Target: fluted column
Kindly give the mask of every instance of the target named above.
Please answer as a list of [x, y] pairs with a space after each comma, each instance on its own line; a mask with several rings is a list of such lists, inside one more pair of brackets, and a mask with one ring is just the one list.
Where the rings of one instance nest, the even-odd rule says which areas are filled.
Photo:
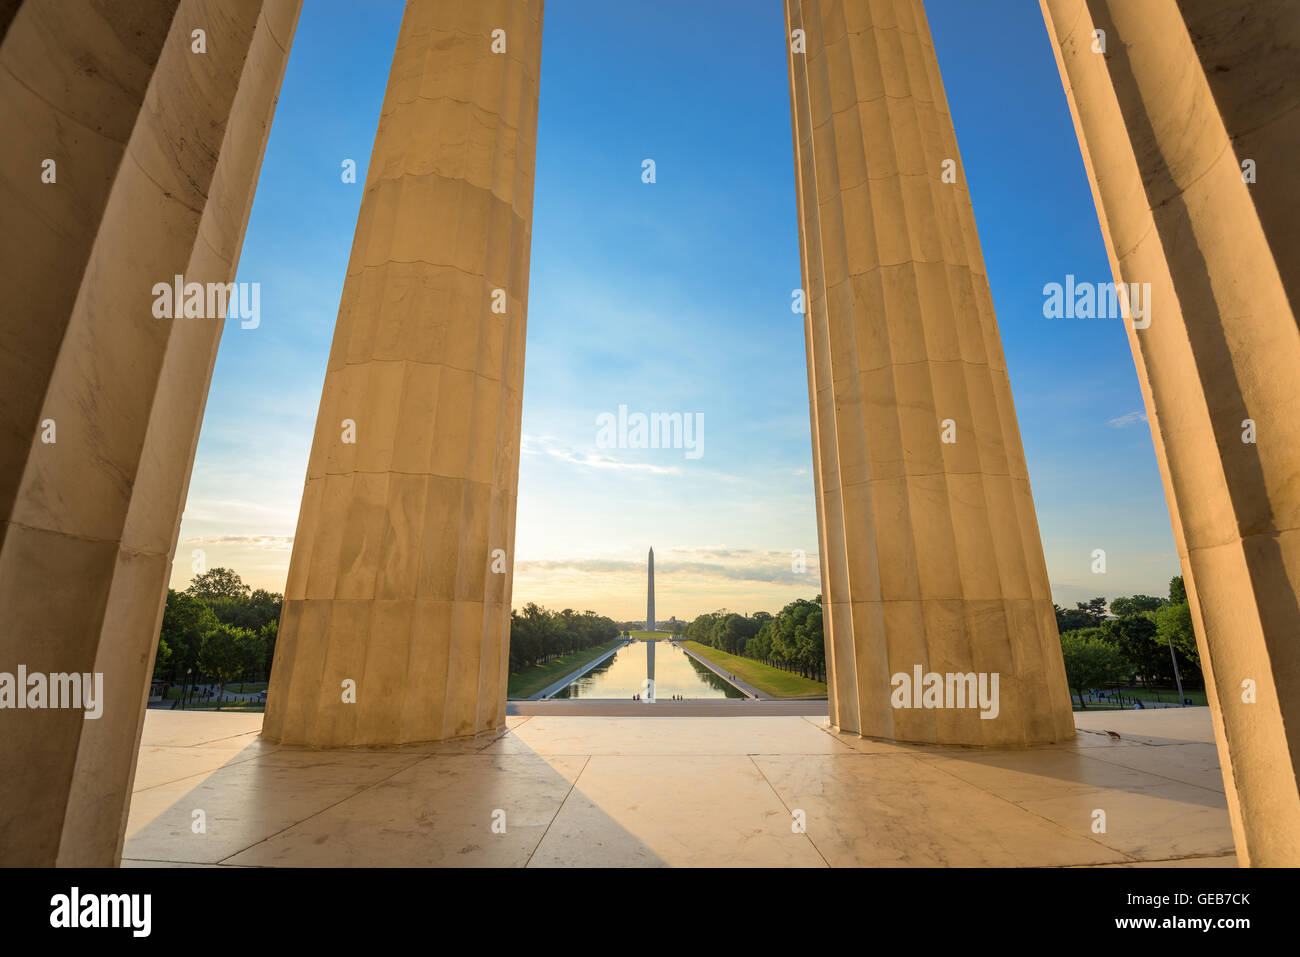
[[494, 729], [504, 721], [543, 3], [539, 0], [408, 0], [372, 156], [330, 355], [290, 567], [264, 726], [269, 739], [325, 747], [435, 740]]
[[[921, 0], [786, 0], [791, 103], [806, 314], [806, 340], [832, 723], [843, 730], [901, 740], [1014, 746], [1059, 740], [1073, 734], [1073, 723], [1046, 570], [1010, 387], [961, 163]], [[998, 717], [983, 719], [977, 707], [896, 708], [891, 701], [893, 675], [913, 676], [918, 665], [923, 673], [998, 674]]]
[[[172, 559], [215, 353], [226, 317], [164, 319], [154, 315], [155, 283], [230, 283], [233, 279], [299, 5], [298, 0], [229, 4], [212, 0], [151, 0], [117, 10], [81, 0], [25, 0], [9, 23], [0, 48], [1, 207], [7, 212], [0, 261], [0, 298], [8, 304], [0, 337], [0, 672], [103, 675], [99, 717], [87, 719], [85, 709], [29, 709], [0, 711], [0, 864], [110, 865], [118, 861]], [[203, 52], [196, 52], [194, 30], [203, 30]]]
[[1300, 634], [1300, 398], [1300, 338], [1293, 301], [1300, 287], [1300, 196], [1294, 188], [1297, 135], [1294, 82], [1300, 7], [1281, 0], [1146, 0], [1138, 4], [1101, 0], [1046, 0], [1042, 7], [1075, 123], [1116, 282], [1150, 283], [1148, 326], [1127, 328], [1163, 480], [1201, 656], [1239, 861], [1244, 865], [1300, 865]]

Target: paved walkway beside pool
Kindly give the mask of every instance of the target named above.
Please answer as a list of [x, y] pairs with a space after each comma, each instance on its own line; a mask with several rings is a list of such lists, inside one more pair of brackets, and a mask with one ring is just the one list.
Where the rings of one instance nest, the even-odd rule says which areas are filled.
[[752, 698], [762, 700], [770, 700], [772, 696], [762, 692], [750, 684], [740, 679], [713, 662], [692, 650], [677, 642], [672, 642], [688, 655], [709, 669], [721, 678], [734, 686], [745, 694]]

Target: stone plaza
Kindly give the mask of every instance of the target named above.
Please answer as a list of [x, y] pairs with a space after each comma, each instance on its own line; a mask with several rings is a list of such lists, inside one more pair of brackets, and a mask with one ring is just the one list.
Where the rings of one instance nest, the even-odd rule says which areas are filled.
[[[1249, 866], [1300, 865], [1300, 335], [1291, 294], [1300, 289], [1295, 97], [1300, 6], [1277, 0], [1040, 0], [1116, 281], [1151, 289], [1142, 323], [1126, 322], [1205, 672], [1208, 709], [1073, 715], [1027, 465], [968, 189], [923, 0], [783, 0], [829, 696], [826, 715], [508, 715], [506, 697], [543, 22], [543, 0], [407, 0], [371, 157], [305, 478], [265, 716], [146, 713], [154, 649], [222, 325], [159, 319], [155, 287], [233, 283], [301, 0], [141, 0], [126, 14], [86, 0], [24, 0], [0, 6], [0, 199], [7, 216], [0, 296], [15, 305], [0, 339], [0, 671], [103, 675], [102, 717], [49, 708], [0, 711], [0, 863], [32, 865], [203, 864], [1129, 865], [1192, 861]], [[999, 676], [998, 713], [890, 706], [890, 675], [914, 671]], [[58, 157], [67, 189], [42, 183], [39, 157]], [[213, 55], [191, 55], [196, 23]], [[41, 441], [46, 421], [58, 422], [59, 442]]]

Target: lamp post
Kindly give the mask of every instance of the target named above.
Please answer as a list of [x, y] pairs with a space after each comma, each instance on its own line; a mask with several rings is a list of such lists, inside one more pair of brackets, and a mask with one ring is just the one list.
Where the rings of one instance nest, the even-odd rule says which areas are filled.
[[188, 698], [192, 684], [190, 677], [193, 668], [187, 668], [186, 673], [186, 684], [183, 690], [182, 705], [182, 710], [188, 707]]
[[1167, 634], [1167, 641], [1169, 646], [1173, 668], [1177, 686], [1179, 705], [1181, 707], [1185, 707], [1185, 700], [1181, 683], [1181, 680], [1171, 636]]

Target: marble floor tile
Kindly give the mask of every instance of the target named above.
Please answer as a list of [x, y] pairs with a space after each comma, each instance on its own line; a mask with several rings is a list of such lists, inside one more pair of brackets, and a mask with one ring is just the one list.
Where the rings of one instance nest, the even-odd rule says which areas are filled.
[[[1221, 856], [1235, 852], [1224, 794], [1216, 791], [1183, 783], [1165, 783], [1160, 785], [1136, 790], [1101, 790], [1077, 792], [1049, 798], [1032, 798], [1017, 803], [1025, 810], [1055, 823], [1073, 835], [1086, 836], [1139, 860], [1162, 860], [1195, 856]], [[1093, 833], [1098, 810], [1104, 811], [1105, 832]]]
[[736, 755], [767, 753], [849, 753], [851, 748], [796, 716], [708, 718], [686, 717], [658, 718], [561, 717], [533, 716], [530, 721], [488, 747], [484, 753], [521, 753], [607, 755], [622, 754], [655, 755], [659, 754]]
[[[388, 748], [321, 750], [274, 746], [259, 737], [261, 715], [148, 711], [127, 832], [123, 866], [203, 865], [260, 866], [1098, 866], [1103, 865], [1234, 866], [1236, 862], [1208, 709], [1080, 714], [1080, 733], [1068, 743], [1019, 751], [899, 744], [835, 733], [820, 716], [678, 717], [510, 716], [504, 731], [471, 739]], [[1093, 833], [1094, 810], [1106, 811], [1106, 831]], [[204, 812], [205, 831], [193, 829], [196, 809]], [[795, 811], [802, 812], [806, 834], [793, 827]]]
[[[189, 778], [135, 792], [128, 819], [123, 857], [214, 864], [340, 801], [420, 760], [422, 756], [280, 750], [224, 767], [204, 776]], [[200, 819], [205, 829], [195, 829]], [[203, 811], [201, 819], [193, 812]]]
[[1161, 778], [1195, 785], [1224, 794], [1224, 785], [1217, 748], [1213, 743], [1190, 742], [1155, 746], [1144, 746], [1127, 749], [1108, 749], [1089, 752], [1089, 758], [1138, 769]]
[[839, 756], [760, 756], [753, 759], [786, 805], [805, 811], [808, 837], [831, 866], [1043, 866], [1121, 861], [1125, 856], [1086, 835], [1076, 835], [983, 790], [936, 769], [931, 762], [908, 756], [843, 755]]
[[524, 866], [552, 822], [586, 761], [585, 757], [463, 754], [431, 756], [225, 860], [231, 864], [286, 866]]
[[208, 774], [226, 766], [253, 759], [272, 750], [260, 746], [255, 735], [246, 747], [240, 750], [200, 746], [178, 747], [142, 745], [140, 752], [133, 788], [136, 792], [199, 775]]
[[247, 735], [260, 736], [263, 717], [260, 713], [209, 712], [162, 709], [148, 709], [140, 744], [156, 746], [202, 746], [243, 748], [247, 742], [233, 740]]
[[[748, 756], [737, 755], [599, 755], [591, 758], [571, 794], [532, 858], [529, 866], [598, 866], [823, 867], [825, 863], [804, 834], [793, 831], [791, 815]], [[742, 719], [718, 719], [730, 723]]]
[[[1169, 779], [1152, 774], [1124, 764], [1094, 759], [1092, 750], [1043, 750], [971, 752], [934, 755], [924, 759], [929, 766], [952, 775], [1008, 801], [1019, 803], [1030, 799], [1052, 797], [1067, 793], [1100, 789], [1117, 789], [1128, 790], [1169, 784]], [[1115, 749], [1125, 752], [1143, 750], [1137, 748]]]

